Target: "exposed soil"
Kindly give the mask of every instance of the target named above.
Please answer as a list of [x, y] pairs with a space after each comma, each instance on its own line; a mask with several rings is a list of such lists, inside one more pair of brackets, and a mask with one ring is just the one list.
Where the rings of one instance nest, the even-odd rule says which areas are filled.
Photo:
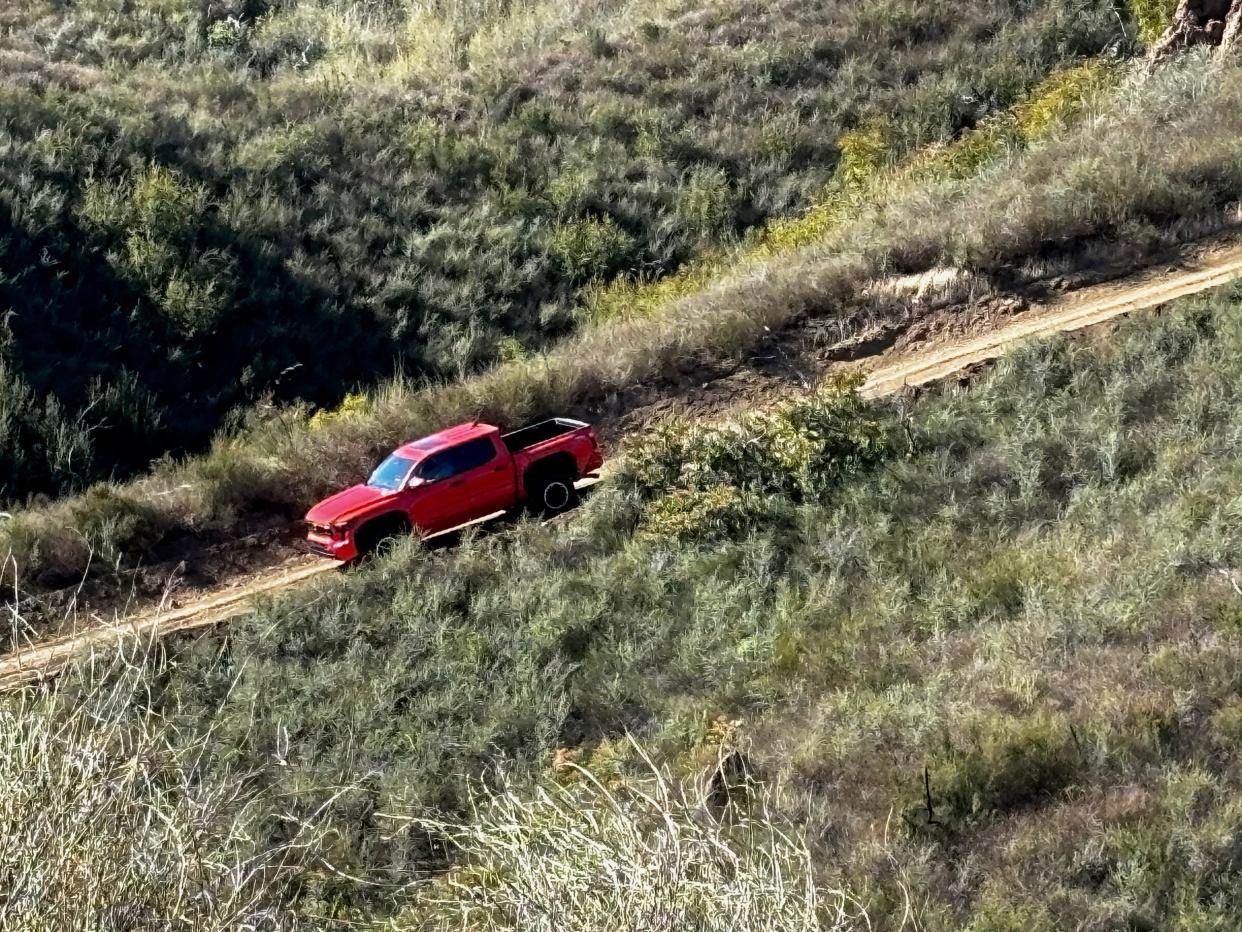
[[906, 385], [917, 386], [971, 369], [1000, 355], [1006, 346], [1034, 336], [1081, 329], [1139, 309], [1151, 307], [1225, 283], [1242, 275], [1242, 240], [1234, 234], [1165, 255], [1141, 271], [1123, 275], [1102, 270], [1037, 282], [971, 302], [940, 306], [924, 303], [914, 294], [893, 317], [897, 322], [871, 325], [847, 341], [832, 341], [824, 321], [804, 320], [766, 340], [751, 357], [727, 369], [704, 367], [686, 372], [676, 386], [644, 385], [615, 403], [618, 411], [597, 421], [601, 434], [612, 444], [657, 419], [673, 415], [709, 419], [767, 405], [803, 391], [820, 382], [830, 370], [844, 365], [860, 367], [869, 375], [864, 392], [872, 396], [894, 393]]
[[1153, 45], [1151, 55], [1153, 61], [1162, 61], [1186, 49], [1202, 45], [1218, 47], [1226, 54], [1242, 51], [1242, 0], [1180, 0], [1170, 25], [1158, 42]]

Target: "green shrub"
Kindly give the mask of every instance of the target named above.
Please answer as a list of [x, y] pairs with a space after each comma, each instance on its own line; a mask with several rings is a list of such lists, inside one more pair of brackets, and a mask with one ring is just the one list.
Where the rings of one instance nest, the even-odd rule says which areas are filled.
[[115, 249], [119, 267], [145, 289], [176, 329], [191, 338], [210, 334], [219, 323], [233, 294], [233, 263], [227, 255], [203, 246], [203, 227], [209, 205], [205, 188], [187, 183], [180, 175], [160, 166], [147, 166], [127, 182], [115, 185], [93, 180], [87, 187], [81, 211], [86, 222], [102, 230]]
[[[1070, 723], [1055, 716], [1039, 716], [1024, 720], [993, 718], [972, 723], [964, 735], [946, 737], [947, 748], [934, 756], [929, 768], [929, 783], [934, 817], [943, 825], [956, 827], [964, 823], [984, 821], [1025, 806], [1042, 804], [1068, 788], [1083, 768], [1083, 757], [1070, 731]], [[927, 827], [926, 799], [907, 807], [907, 822], [913, 826]]]
[[89, 548], [107, 565], [122, 562], [126, 553], [147, 550], [161, 537], [165, 529], [161, 512], [149, 502], [108, 484], [97, 484], [89, 488], [73, 502], [69, 514], [70, 520]]
[[1157, 41], [1171, 23], [1179, 0], [1128, 0], [1129, 9], [1138, 27], [1140, 40], [1149, 46]]
[[891, 437], [882, 412], [857, 396], [858, 377], [836, 379], [810, 395], [765, 412], [746, 415], [727, 425], [702, 425], [682, 420], [667, 420], [654, 425], [626, 443], [621, 481], [647, 500], [640, 526], [642, 535], [652, 539], [688, 542], [738, 536], [760, 516], [774, 524], [777, 511], [774, 495], [797, 501], [814, 500], [879, 464], [891, 454]]
[[718, 236], [730, 226], [734, 215], [733, 196], [727, 176], [721, 169], [698, 167], [689, 174], [678, 196], [676, 210], [680, 222], [684, 229], [693, 235], [706, 240]]
[[730, 423], [712, 426], [677, 420], [666, 421], [649, 429], [627, 444], [624, 480], [646, 497], [661, 496], [672, 490], [718, 494], [722, 486], [759, 494], [782, 494], [799, 501], [815, 497], [875, 466], [891, 454], [892, 444], [880, 407], [862, 400], [856, 391], [861, 377], [850, 376], [831, 382], [802, 398], [779, 405], [768, 411], [748, 414]]
[[549, 233], [547, 247], [550, 256], [566, 276], [577, 281], [606, 277], [614, 271], [625, 266], [635, 245], [633, 239], [609, 217], [587, 219], [558, 224]]
[[176, 241], [184, 239], [188, 231], [195, 227], [207, 206], [206, 192], [200, 187], [189, 183], [175, 172], [153, 164], [136, 174], [128, 188], [128, 215], [122, 222], [127, 229], [135, 229], [155, 239]]
[[0, 496], [15, 496], [36, 485], [45, 475], [55, 477], [63, 488], [73, 488], [90, 474], [93, 449], [88, 425], [68, 417], [54, 397], [38, 398], [29, 386], [10, 368], [0, 346], [0, 463], [5, 478], [0, 488]]
[[273, 128], [254, 135], [244, 141], [236, 153], [237, 166], [240, 170], [259, 175], [295, 170], [306, 165], [314, 154], [318, 136], [317, 127], [303, 123]]
[[227, 52], [235, 53], [242, 49], [245, 44], [247, 32], [246, 25], [237, 19], [230, 20], [217, 20], [210, 25], [207, 30], [207, 43], [210, 48]]
[[752, 521], [764, 512], [762, 502], [730, 485], [722, 485], [703, 489], [677, 489], [655, 498], [644, 510], [640, 527], [641, 533], [654, 539], [672, 541], [704, 541], [719, 537], [734, 537], [748, 527]]

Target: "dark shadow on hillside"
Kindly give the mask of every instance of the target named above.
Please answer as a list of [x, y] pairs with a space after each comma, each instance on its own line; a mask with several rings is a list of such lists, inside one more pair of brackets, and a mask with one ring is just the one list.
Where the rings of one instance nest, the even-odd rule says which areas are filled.
[[[102, 246], [68, 217], [36, 234], [20, 225], [10, 209], [0, 203], [0, 309], [11, 310], [3, 358], [41, 399], [49, 395], [71, 419], [78, 414], [94, 450], [93, 462], [76, 476], [79, 482], [129, 476], [165, 453], [176, 455], [201, 451], [235, 407], [267, 397], [278, 403], [302, 399], [318, 404], [334, 404], [348, 385], [373, 379], [377, 369], [387, 371], [396, 352], [382, 326], [356, 309], [344, 315], [334, 297], [293, 276], [278, 257], [266, 256], [260, 244], [209, 219], [203, 222], [198, 249], [226, 254], [234, 263], [236, 287], [218, 323], [208, 334], [182, 336], [139, 285], [118, 272]], [[99, 393], [123, 382], [127, 409], [116, 411], [100, 410]], [[6, 490], [11, 497], [65, 492], [48, 475], [42, 483]]]

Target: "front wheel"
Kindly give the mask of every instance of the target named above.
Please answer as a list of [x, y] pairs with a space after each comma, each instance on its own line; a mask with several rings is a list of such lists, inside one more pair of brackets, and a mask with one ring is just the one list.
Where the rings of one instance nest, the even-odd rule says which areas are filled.
[[384, 557], [391, 553], [413, 530], [408, 521], [396, 519], [392, 520], [381, 519], [360, 529], [356, 536], [358, 555], [356, 562], [367, 563]]
[[529, 508], [533, 514], [545, 517], [551, 517], [569, 510], [577, 504], [578, 496], [572, 479], [566, 475], [551, 475], [538, 480], [530, 491]]
[[373, 560], [379, 560], [385, 558], [394, 552], [404, 538], [408, 535], [409, 531], [399, 532], [394, 531], [376, 541], [367, 551], [367, 556]]

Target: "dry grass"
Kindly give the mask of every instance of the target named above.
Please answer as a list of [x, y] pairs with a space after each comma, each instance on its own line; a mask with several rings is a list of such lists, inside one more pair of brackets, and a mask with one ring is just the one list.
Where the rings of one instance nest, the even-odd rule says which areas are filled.
[[[0, 928], [36, 932], [75, 929], [228, 932], [240, 929], [271, 932], [296, 926], [298, 919], [288, 908], [289, 889], [321, 852], [323, 833], [314, 814], [298, 817], [241, 772], [205, 774], [203, 759], [213, 740], [208, 722], [201, 731], [177, 728], [154, 709], [152, 663], [131, 645], [119, 654], [88, 665], [57, 688], [32, 690], [4, 700], [0, 711]], [[272, 842], [275, 828], [282, 828], [283, 841]]]
[[561, 771], [561, 780], [533, 793], [505, 786], [480, 792], [474, 799], [468, 822], [416, 819], [416, 826], [444, 840], [458, 856], [458, 865], [420, 888], [417, 905], [394, 924], [398, 929], [558, 932], [843, 932], [872, 928], [863, 908], [847, 893], [817, 887], [810, 852], [803, 841], [778, 827], [760, 798], [750, 803], [751, 813], [712, 811], [701, 789], [690, 789], [638, 752], [644, 763], [645, 778], [606, 786], [587, 770], [569, 763]]

